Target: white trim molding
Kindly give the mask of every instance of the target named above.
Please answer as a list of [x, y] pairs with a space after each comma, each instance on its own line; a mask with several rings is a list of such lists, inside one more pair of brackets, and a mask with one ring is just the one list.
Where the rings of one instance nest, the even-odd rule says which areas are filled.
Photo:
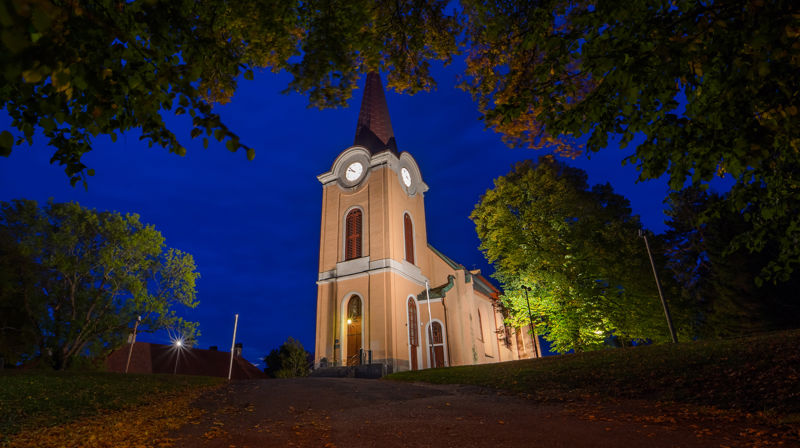
[[386, 272], [398, 274], [411, 281], [423, 287], [428, 279], [422, 273], [421, 268], [406, 261], [399, 261], [389, 258], [372, 261], [367, 257], [360, 258], [338, 263], [336, 268], [331, 270], [318, 273], [318, 285], [339, 280], [350, 279], [365, 275], [373, 275]]

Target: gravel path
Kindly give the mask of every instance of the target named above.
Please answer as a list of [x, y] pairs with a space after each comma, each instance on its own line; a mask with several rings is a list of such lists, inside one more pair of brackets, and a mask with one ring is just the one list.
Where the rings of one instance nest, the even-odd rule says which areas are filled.
[[195, 404], [208, 411], [199, 420], [190, 422], [171, 436], [175, 447], [370, 447], [581, 447], [614, 448], [798, 446], [797, 439], [787, 438], [786, 431], [756, 423], [753, 418], [706, 410], [700, 411], [677, 406], [662, 406], [652, 402], [599, 400], [588, 398], [584, 401], [568, 403], [542, 404], [523, 398], [467, 386], [412, 384], [389, 381], [336, 378], [304, 378], [300, 379], [240, 381], [205, 395]]

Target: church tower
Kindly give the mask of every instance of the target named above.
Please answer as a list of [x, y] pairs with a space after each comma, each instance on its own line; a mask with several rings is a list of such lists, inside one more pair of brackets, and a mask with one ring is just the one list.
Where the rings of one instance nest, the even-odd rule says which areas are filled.
[[[399, 348], [405, 349], [406, 342], [396, 340], [397, 326], [405, 323], [398, 298], [414, 296], [426, 286], [415, 256], [420, 242], [426, 242], [423, 194], [428, 188], [423, 181], [416, 161], [407, 153], [398, 154], [382, 84], [378, 73], [368, 73], [353, 146], [346, 149], [336, 158], [330, 171], [317, 177], [323, 186], [323, 196], [318, 285], [316, 362], [331, 365], [383, 364], [390, 368], [395, 365]], [[409, 359], [405, 352], [401, 358]]]
[[[496, 361], [501, 359], [495, 334], [498, 330], [497, 291], [475, 271], [469, 271], [427, 244], [424, 195], [428, 188], [414, 159], [408, 152], [398, 152], [380, 76], [373, 72], [367, 76], [353, 145], [340, 153], [329, 170], [317, 177], [323, 187], [318, 280], [315, 355], [315, 367], [380, 364], [384, 372]], [[448, 330], [459, 336], [449, 342]]]

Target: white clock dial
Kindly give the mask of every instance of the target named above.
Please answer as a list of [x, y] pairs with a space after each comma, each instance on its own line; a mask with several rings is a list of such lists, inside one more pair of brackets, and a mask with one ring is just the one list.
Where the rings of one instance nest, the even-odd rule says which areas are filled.
[[347, 167], [346, 171], [345, 176], [348, 181], [354, 181], [360, 178], [363, 171], [363, 165], [359, 162], [354, 162]]
[[403, 182], [406, 186], [406, 187], [410, 187], [411, 185], [411, 176], [407, 168], [402, 168], [401, 170], [401, 174]]

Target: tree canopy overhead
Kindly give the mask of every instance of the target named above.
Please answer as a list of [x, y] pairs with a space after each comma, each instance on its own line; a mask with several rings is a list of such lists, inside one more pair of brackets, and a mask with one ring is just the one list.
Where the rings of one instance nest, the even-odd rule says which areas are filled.
[[52, 162], [63, 165], [73, 185], [94, 172], [82, 162], [95, 136], [139, 130], [144, 141], [183, 155], [186, 147], [162, 119], [165, 113], [192, 115], [191, 137], [225, 142], [227, 149], [255, 154], [215, 113], [212, 104], [230, 99], [239, 80], [261, 68], [290, 73], [293, 78], [286, 90], [308, 95], [311, 105], [329, 107], [344, 105], [361, 73], [383, 68], [391, 88], [412, 93], [432, 88], [431, 60], [449, 61], [461, 50], [467, 56], [461, 86], [475, 97], [486, 125], [500, 132], [509, 144], [551, 149], [572, 156], [585, 149], [598, 152], [618, 137], [624, 146], [640, 135], [643, 140], [628, 159], [645, 180], [667, 175], [674, 191], [688, 184], [702, 185], [717, 175], [728, 174], [737, 181], [726, 201], [729, 209], [742, 213], [752, 226], [733, 238], [732, 249], [762, 250], [768, 235], [779, 235], [779, 250], [761, 274], [765, 279], [787, 279], [800, 262], [800, 4], [794, 0], [639, 0], [612, 2], [548, 0], [525, 2], [463, 0], [453, 5], [441, 0], [405, 0], [389, 2], [366, 0], [316, 0], [300, 2], [196, 0], [1, 0], [0, 5], [0, 100], [12, 119], [12, 130], [0, 131], [0, 154], [8, 156], [23, 142], [32, 142], [38, 128], [54, 149]]
[[762, 274], [767, 278], [784, 279], [800, 262], [800, 202], [800, 59], [800, 3], [790, 0], [694, 0], [604, 2], [549, 0], [537, 2], [468, 1], [464, 3], [468, 53], [465, 87], [475, 96], [488, 124], [502, 133], [511, 144], [527, 144], [533, 147], [551, 146], [569, 155], [581, 150], [575, 138], [587, 136], [586, 149], [596, 152], [608, 146], [610, 137], [619, 137], [623, 146], [639, 135], [644, 139], [626, 161], [637, 166], [641, 180], [667, 175], [671, 189], [680, 190], [688, 182], [699, 186], [726, 172], [737, 181], [728, 199], [729, 209], [743, 213], [753, 227], [734, 238], [733, 247], [761, 250], [768, 234], [781, 236], [781, 249]]
[[136, 0], [127, 2], [115, 0], [1, 0], [0, 5], [0, 100], [12, 119], [13, 133], [4, 129], [0, 135], [0, 155], [8, 156], [15, 146], [25, 141], [31, 143], [38, 128], [55, 151], [51, 161], [62, 165], [73, 184], [94, 173], [82, 162], [82, 156], [92, 149], [92, 138], [104, 133], [116, 141], [117, 134], [138, 128], [144, 141], [183, 156], [187, 150], [161, 117], [164, 112], [192, 115], [191, 137], [223, 141], [229, 150], [245, 149], [250, 159], [255, 152], [221, 121], [211, 105], [231, 99], [240, 76], [250, 80], [255, 69], [286, 71], [295, 76], [287, 90], [306, 93], [315, 107], [343, 106], [351, 94], [360, 73], [385, 66], [391, 86], [414, 93], [434, 85], [429, 69], [431, 59], [449, 59], [455, 51], [459, 25], [454, 16], [445, 12], [445, 1], [374, 2], [367, 0], [325, 0], [297, 2], [202, 0]]
[[[50, 203], [40, 208], [35, 201], [0, 202], [0, 325], [0, 348], [9, 359], [42, 359], [57, 369], [67, 368], [76, 356], [88, 353], [97, 355], [112, 350], [123, 343], [133, 322], [141, 317], [140, 331], [148, 332], [166, 328], [180, 333], [190, 340], [195, 336], [198, 324], [186, 321], [176, 315], [176, 307], [183, 306], [192, 308], [197, 305], [195, 283], [198, 276], [192, 255], [164, 247], [164, 238], [153, 227], [142, 224], [137, 215], [121, 215], [115, 212], [100, 212], [84, 208], [76, 203]], [[23, 345], [21, 336], [30, 337]]]

